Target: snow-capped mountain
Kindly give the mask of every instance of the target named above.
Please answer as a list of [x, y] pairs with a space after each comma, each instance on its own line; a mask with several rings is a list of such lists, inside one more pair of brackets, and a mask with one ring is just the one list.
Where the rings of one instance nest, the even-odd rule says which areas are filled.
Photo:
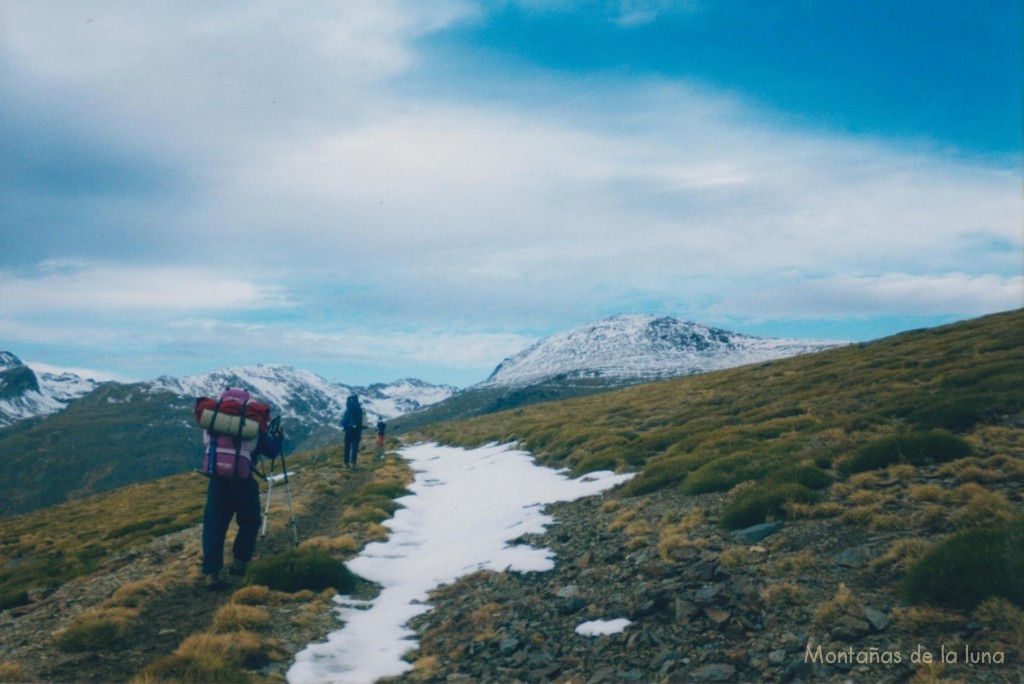
[[478, 388], [503, 387], [511, 388], [533, 385], [555, 378], [566, 380], [580, 379], [603, 380], [612, 383], [631, 383], [723, 369], [831, 348], [842, 344], [837, 342], [766, 338], [743, 335], [673, 318], [648, 315], [623, 314], [551, 336], [504, 360]]
[[367, 425], [373, 426], [379, 416], [386, 420], [447, 398], [457, 391], [454, 387], [433, 385], [414, 379], [407, 379], [387, 384], [375, 384], [365, 388], [333, 383], [311, 372], [283, 365], [259, 365], [233, 368], [182, 378], [164, 376], [146, 384], [151, 392], [167, 391], [189, 398], [204, 396], [216, 397], [227, 387], [244, 387], [253, 393], [258, 400], [270, 404], [275, 413], [299, 422], [336, 425], [341, 421], [348, 396], [354, 394], [358, 396], [366, 414]]
[[0, 352], [0, 428], [26, 418], [49, 415], [64, 409], [71, 401], [91, 392], [100, 384], [97, 380], [85, 378], [70, 372], [59, 373], [35, 372], [11, 352]]

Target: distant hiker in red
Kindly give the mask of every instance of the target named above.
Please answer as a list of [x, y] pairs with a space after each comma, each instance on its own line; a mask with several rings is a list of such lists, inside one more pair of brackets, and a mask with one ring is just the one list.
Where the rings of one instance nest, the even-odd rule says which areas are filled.
[[[267, 431], [266, 423], [260, 419], [258, 433], [251, 439], [207, 430], [204, 434], [205, 449], [204, 470], [209, 479], [203, 526], [203, 552], [202, 573], [207, 576], [207, 586], [215, 591], [229, 587], [222, 575], [226, 534], [233, 518], [237, 520], [238, 529], [233, 546], [233, 562], [229, 570], [230, 575], [243, 576], [254, 551], [261, 520], [258, 482], [253, 477], [255, 462], [260, 455], [273, 459], [280, 455], [283, 433], [279, 430], [273, 434]], [[232, 388], [224, 391], [216, 405], [216, 412], [228, 413], [230, 407], [241, 405], [241, 415], [245, 415], [247, 406], [255, 405], [264, 408], [269, 416], [269, 408], [251, 401], [249, 393], [243, 389]]]
[[362, 433], [364, 416], [362, 407], [356, 395], [350, 395], [347, 400], [344, 414], [341, 421], [341, 426], [344, 432], [344, 466], [352, 469], [356, 468], [359, 445]]
[[377, 446], [379, 450], [383, 448], [384, 444], [386, 425], [383, 418], [379, 418], [376, 424]]

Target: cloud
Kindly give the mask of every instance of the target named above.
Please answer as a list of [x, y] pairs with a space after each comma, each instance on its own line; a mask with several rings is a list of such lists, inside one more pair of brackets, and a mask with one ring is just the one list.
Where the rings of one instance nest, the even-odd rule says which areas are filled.
[[202, 268], [173, 266], [137, 266], [122, 264], [101, 264], [73, 261], [45, 261], [35, 272], [27, 275], [0, 270], [0, 315], [29, 314], [35, 316], [72, 311], [76, 315], [96, 313], [133, 315], [190, 311], [237, 311], [289, 306], [285, 294], [278, 288]]
[[[677, 314], [793, 318], [991, 311], [1019, 306], [1020, 218], [1024, 213], [1018, 159], [977, 158], [929, 144], [816, 130], [705, 84], [631, 72], [574, 74], [509, 63], [497, 71], [489, 55], [468, 45], [438, 47], [451, 29], [480, 18], [485, 6], [470, 2], [362, 1], [325, 6], [263, 1], [241, 10], [226, 2], [186, 7], [44, 2], [0, 4], [0, 58], [4, 62], [5, 96], [0, 111], [0, 146], [16, 153], [0, 161], [0, 217], [5, 248], [0, 257], [0, 333], [12, 339], [95, 340], [99, 346], [132, 334], [146, 354], [186, 354], [203, 334], [251, 335], [265, 352], [388, 363], [404, 360], [487, 368], [541, 334], [637, 307]], [[629, 31], [668, 12], [699, 10], [699, 4], [625, 0], [601, 5], [599, 18]], [[528, 2], [526, 11], [564, 11], [572, 5]]]
[[839, 275], [818, 279], [779, 279], [761, 287], [731, 291], [711, 309], [714, 313], [747, 317], [753, 320], [778, 319], [822, 319], [883, 317], [892, 315], [939, 316], [957, 315], [972, 316], [1024, 307], [1024, 276], [973, 275], [964, 273], [926, 274], [886, 273], [877, 275]]

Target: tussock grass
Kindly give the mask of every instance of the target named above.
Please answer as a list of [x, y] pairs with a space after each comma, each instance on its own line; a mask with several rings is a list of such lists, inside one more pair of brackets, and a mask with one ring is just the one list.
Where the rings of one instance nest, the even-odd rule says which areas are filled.
[[861, 617], [864, 612], [864, 607], [861, 602], [845, 584], [839, 583], [837, 590], [832, 599], [821, 603], [815, 608], [812, 617], [812, 624], [819, 629], [827, 629], [833, 626], [838, 619], [844, 616]]
[[258, 631], [266, 627], [270, 620], [269, 612], [264, 608], [233, 602], [222, 605], [215, 613], [212, 619], [213, 632], [220, 633], [246, 631]]
[[762, 523], [771, 518], [786, 518], [786, 504], [792, 502], [803, 504], [817, 504], [821, 499], [821, 495], [808, 487], [794, 483], [781, 483], [770, 482], [746, 489], [735, 496], [722, 512], [719, 523], [726, 529], [736, 530]]
[[139, 614], [136, 610], [126, 608], [106, 608], [85, 612], [75, 617], [57, 638], [56, 645], [59, 650], [66, 652], [87, 652], [110, 651], [119, 649], [129, 636], [133, 625]]
[[971, 609], [988, 597], [1002, 597], [1019, 606], [1024, 606], [1024, 518], [997, 526], [971, 529], [956, 533], [929, 550], [909, 567], [901, 586], [904, 597], [911, 602], [950, 606]]
[[265, 605], [271, 603], [274, 599], [273, 595], [269, 587], [254, 584], [242, 588], [232, 593], [231, 602], [244, 605]]
[[254, 561], [250, 566], [248, 576], [251, 582], [284, 592], [294, 592], [304, 590], [321, 591], [331, 586], [340, 593], [350, 592], [355, 585], [356, 578], [341, 561], [320, 550], [307, 548], [290, 550], [267, 558]]
[[20, 663], [9, 661], [4, 661], [0, 663], [0, 683], [7, 684], [22, 684], [26, 682], [32, 681], [32, 677], [30, 677], [25, 667]]
[[133, 684], [154, 684], [168, 682], [201, 682], [213, 684], [247, 684], [258, 680], [249, 670], [256, 669], [280, 657], [280, 651], [274, 642], [251, 632], [242, 631], [222, 634], [202, 633], [186, 638], [172, 655], [159, 659], [148, 666], [133, 680]]

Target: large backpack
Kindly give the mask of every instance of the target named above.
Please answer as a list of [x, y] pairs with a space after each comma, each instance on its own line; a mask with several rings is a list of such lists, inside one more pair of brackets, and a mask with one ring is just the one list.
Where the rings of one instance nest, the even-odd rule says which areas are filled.
[[347, 431], [361, 430], [363, 422], [363, 410], [357, 399], [353, 396], [348, 398], [346, 410], [343, 417], [342, 428]]
[[202, 472], [208, 476], [229, 477], [236, 479], [245, 479], [250, 476], [260, 431], [266, 431], [270, 413], [269, 405], [249, 401], [249, 393], [243, 389], [227, 389], [217, 401], [205, 397], [197, 398], [195, 412], [197, 422], [204, 430], [204, 440], [205, 446]]

